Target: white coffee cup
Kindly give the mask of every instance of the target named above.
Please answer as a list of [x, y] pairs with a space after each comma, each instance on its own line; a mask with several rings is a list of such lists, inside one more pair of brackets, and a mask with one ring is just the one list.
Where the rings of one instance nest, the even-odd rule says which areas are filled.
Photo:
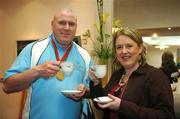
[[72, 62], [63, 62], [59, 65], [61, 66], [61, 71], [66, 75], [70, 75], [72, 72], [74, 68], [74, 66]]
[[93, 67], [95, 76], [98, 78], [104, 78], [106, 74], [106, 65], [94, 65]]

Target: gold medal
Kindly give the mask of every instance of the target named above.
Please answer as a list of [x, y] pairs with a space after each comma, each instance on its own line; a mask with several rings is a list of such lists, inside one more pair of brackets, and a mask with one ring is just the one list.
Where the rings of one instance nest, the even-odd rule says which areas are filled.
[[56, 75], [57, 79], [60, 80], [64, 80], [64, 75], [62, 71], [58, 71]]
[[[55, 43], [53, 37], [51, 41], [52, 41], [52, 43], [54, 50], [56, 58], [56, 60], [62, 62], [60, 61], [65, 61], [68, 56], [70, 51], [72, 47], [72, 43], [70, 46], [71, 47], [67, 47], [69, 48], [65, 51], [65, 53], [61, 59], [60, 58], [58, 52], [58, 50]], [[57, 79], [62, 81], [63, 79], [64, 81], [64, 74], [61, 70], [59, 71], [57, 72], [56, 77]], [[61, 65], [60, 68], [61, 69]]]

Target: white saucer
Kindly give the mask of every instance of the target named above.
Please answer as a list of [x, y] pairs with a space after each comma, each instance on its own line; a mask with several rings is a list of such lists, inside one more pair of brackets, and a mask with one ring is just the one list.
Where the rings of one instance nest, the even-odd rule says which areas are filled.
[[104, 103], [102, 104], [108, 103], [112, 101], [112, 99], [107, 96], [102, 96], [104, 97], [98, 97], [93, 99], [94, 101], [100, 103]]
[[68, 94], [77, 94], [83, 91], [75, 90], [64, 90], [60, 92], [63, 92], [61, 93]]

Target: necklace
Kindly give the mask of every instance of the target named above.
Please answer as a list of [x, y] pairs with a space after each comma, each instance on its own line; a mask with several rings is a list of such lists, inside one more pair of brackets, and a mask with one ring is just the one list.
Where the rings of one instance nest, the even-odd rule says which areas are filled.
[[120, 79], [119, 84], [121, 86], [122, 86], [126, 85], [128, 81], [128, 76], [125, 76], [124, 73]]
[[126, 86], [128, 82], [128, 76], [126, 76], [123, 74], [120, 80], [118, 86], [119, 84], [119, 87], [116, 92], [116, 89], [115, 92], [119, 93], [119, 97], [122, 98], [122, 94], [123, 95], [126, 88]]
[[[72, 46], [71, 44], [69, 48], [68, 46], [68, 48], [65, 52], [65, 53], [60, 60], [60, 56], [59, 56], [57, 48], [53, 38], [52, 37], [52, 42], [55, 54], [56, 58], [57, 61], [61, 61], [61, 62], [66, 60], [66, 58], [67, 58], [72, 47]], [[62, 71], [58, 71], [56, 75], [57, 79], [62, 80], [64, 79], [64, 75]]]

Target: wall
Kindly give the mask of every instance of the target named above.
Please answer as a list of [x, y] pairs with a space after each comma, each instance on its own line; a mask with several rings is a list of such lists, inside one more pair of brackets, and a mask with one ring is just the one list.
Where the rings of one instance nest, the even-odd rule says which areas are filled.
[[[0, 34], [1, 38], [0, 41], [2, 45], [3, 39], [3, 27], [4, 29], [3, 24], [3, 19], [2, 19], [4, 16], [3, 11], [0, 7], [0, 19], [1, 17], [0, 22]], [[2, 115], [3, 111], [2, 109], [3, 105], [3, 94], [1, 88], [2, 88], [2, 84], [0, 82], [0, 119], [3, 119]], [[1, 46], [0, 49], [0, 79], [2, 75], [1, 76], [2, 72], [2, 68], [1, 70], [2, 64], [2, 52], [3, 48]]]
[[[4, 108], [3, 103], [3, 99], [4, 101], [3, 96], [4, 98], [2, 90], [0, 90], [0, 115], [0, 119], [3, 119], [3, 106]], [[0, 89], [2, 88], [2, 84], [0, 84]]]
[[[50, 22], [53, 14], [58, 10], [63, 7], [66, 6], [73, 9], [77, 15], [78, 19], [78, 24], [77, 35], [82, 33], [87, 29], [93, 29], [93, 27], [95, 16], [94, 17], [95, 9], [95, 0], [94, 1], [82, 0], [76, 0], [76, 2], [72, 2], [72, 0], [68, 0], [68, 1], [64, 0], [58, 1], [60, 0], [30, 0], [32, 1], [26, 0], [18, 0], [12, 4], [13, 1], [5, 1], [0, 7], [4, 10], [5, 18], [5, 22], [4, 23], [6, 26], [4, 30], [5, 42], [4, 40], [3, 46], [5, 46], [2, 51], [11, 53], [10, 57], [6, 54], [3, 55], [3, 64], [4, 64], [2, 68], [4, 70], [8, 68], [14, 59], [16, 55], [16, 41], [19, 40], [37, 39], [41, 38], [46, 37], [48, 36], [51, 30]], [[8, 43], [8, 45], [5, 44]]]
[[[0, 36], [2, 36], [0, 41], [1, 43], [2, 44], [4, 36], [3, 38], [3, 27], [4, 29], [3, 23], [3, 19], [0, 19], [0, 29], [1, 27], [0, 32]], [[0, 67], [3, 67], [2, 66], [2, 54], [3, 50], [2, 52], [3, 48], [1, 46], [0, 49]], [[0, 18], [3, 18], [4, 14], [3, 15], [3, 11], [0, 7]], [[2, 73], [2, 69], [0, 68], [0, 73]]]
[[[147, 48], [147, 56], [146, 54], [147, 61], [148, 63], [158, 68], [161, 66], [161, 57], [163, 52], [164, 51], [157, 48], [155, 48], [151, 46], [150, 46], [148, 47]], [[172, 48], [164, 49], [172, 52], [174, 56], [174, 60], [176, 61], [176, 59], [177, 47], [170, 47]]]
[[180, 26], [180, 14], [180, 6], [179, 8], [180, 1], [178, 0], [114, 0], [114, 16], [122, 21], [122, 24], [125, 26], [129, 26], [137, 28], [152, 28], [165, 27]]

